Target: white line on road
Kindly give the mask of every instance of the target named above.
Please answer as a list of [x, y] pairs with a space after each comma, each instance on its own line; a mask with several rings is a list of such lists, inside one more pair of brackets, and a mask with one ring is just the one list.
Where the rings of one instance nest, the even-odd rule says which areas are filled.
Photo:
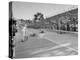
[[[54, 43], [61, 45], [61, 43], [59, 43], [50, 39], [46, 37], [44, 37], [45, 39]], [[74, 51], [78, 52], [79, 51], [75, 49], [67, 46], [65, 47], [68, 48]]]
[[[55, 41], [54, 41], [51, 39], [47, 37], [44, 37], [45, 34], [40, 34], [39, 37], [43, 38], [54, 43], [61, 45], [61, 43], [59, 43]], [[70, 47], [67, 47], [67, 48], [72, 50], [78, 52], [78, 50]]]
[[61, 47], [65, 47], [71, 45], [68, 43], [64, 44], [61, 44], [56, 46], [49, 49], [50, 48], [46, 49], [41, 49], [33, 52], [30, 54], [36, 54], [42, 52], [48, 51], [54, 49], [60, 48]]
[[69, 47], [67, 47], [71, 44], [69, 43], [62, 44], [52, 40], [53, 39], [50, 39], [46, 37], [43, 36], [46, 34], [41, 34], [39, 35], [41, 38], [45, 38], [44, 39], [52, 42], [58, 44], [58, 45], [49, 49], [41, 49], [33, 52], [30, 54], [34, 54], [47, 51], [54, 49], [60, 48], [61, 47], [65, 47], [74, 51], [78, 52], [79, 51], [73, 48]]

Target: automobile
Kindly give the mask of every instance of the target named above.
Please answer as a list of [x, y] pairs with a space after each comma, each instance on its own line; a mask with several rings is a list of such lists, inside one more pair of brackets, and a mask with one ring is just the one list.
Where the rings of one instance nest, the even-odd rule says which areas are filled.
[[44, 33], [44, 31], [39, 32], [42, 33]]

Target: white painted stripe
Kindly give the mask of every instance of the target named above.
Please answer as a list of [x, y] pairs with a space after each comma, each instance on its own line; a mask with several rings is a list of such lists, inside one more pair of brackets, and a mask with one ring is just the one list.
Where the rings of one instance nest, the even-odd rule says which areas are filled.
[[[58, 45], [49, 49], [50, 48], [46, 49], [45, 48], [43, 49], [37, 50], [31, 53], [32, 54], [36, 54], [42, 52], [48, 51], [54, 49], [60, 48], [61, 47], [65, 47], [71, 50], [78, 52], [79, 51], [73, 48], [69, 47], [67, 47], [71, 44], [69, 43], [62, 44], [52, 40], [52, 39], [47, 38], [49, 37], [44, 37], [45, 34], [40, 34], [39, 36], [43, 38], [46, 38], [44, 39], [52, 42], [58, 44]], [[43, 36], [40, 36], [41, 35]]]
[[61, 44], [56, 46], [49, 49], [50, 48], [46, 49], [43, 49], [32, 52], [31, 54], [36, 54], [42, 52], [48, 51], [54, 49], [60, 48], [61, 47], [65, 47], [71, 45], [68, 43], [64, 44]]
[[[45, 39], [54, 43], [61, 45], [61, 43], [59, 43], [50, 39], [46, 37], [44, 37]], [[67, 46], [66, 48], [70, 49], [77, 52], [79, 51], [75, 49]]]
[[61, 51], [55, 54], [55, 55], [59, 56], [60, 55], [64, 55], [64, 52]]
[[67, 46], [72, 45], [69, 43], [64, 43], [66, 44], [59, 43], [55, 41], [52, 41], [54, 40], [47, 38], [49, 37], [44, 37], [45, 34], [44, 33], [42, 37], [46, 39], [44, 40], [47, 40], [52, 42], [58, 44], [58, 45], [49, 49], [50, 48], [47, 49], [43, 48], [45, 49], [41, 49], [33, 52], [30, 54], [36, 54], [42, 52], [48, 51], [54, 49], [60, 48], [61, 47], [65, 47], [71, 50], [78, 52], [79, 51], [73, 48]]
[[40, 54], [36, 56], [38, 57], [48, 57], [52, 55], [48, 53], [49, 54]]

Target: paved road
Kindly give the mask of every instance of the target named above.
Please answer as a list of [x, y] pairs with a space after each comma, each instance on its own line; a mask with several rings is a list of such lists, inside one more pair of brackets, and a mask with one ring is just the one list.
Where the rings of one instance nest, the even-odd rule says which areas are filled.
[[16, 44], [15, 51], [16, 58], [25, 58], [36, 57], [40, 57], [55, 56], [60, 56], [73, 55], [77, 55], [78, 54], [77, 49], [78, 45], [77, 47], [78, 43], [78, 39], [75, 35], [67, 34], [58, 34], [54, 32], [47, 32], [43, 34], [39, 34], [39, 37], [30, 37], [29, 40], [24, 41], [26, 42], [20, 42]]
[[55, 42], [59, 44], [68, 43], [70, 43], [69, 47], [70, 47], [77, 50], [78, 48], [78, 36], [75, 35], [77, 34], [60, 34], [49, 32], [47, 33], [45, 33], [44, 37], [48, 40]]
[[16, 47], [15, 48], [15, 54], [17, 58], [21, 58], [30, 57], [30, 55], [29, 54], [34, 51], [36, 50], [40, 50], [41, 48], [41, 50], [47, 48], [53, 47], [57, 45], [56, 43], [53, 43], [47, 40], [38, 38], [30, 38], [29, 40], [24, 42], [18, 43]]

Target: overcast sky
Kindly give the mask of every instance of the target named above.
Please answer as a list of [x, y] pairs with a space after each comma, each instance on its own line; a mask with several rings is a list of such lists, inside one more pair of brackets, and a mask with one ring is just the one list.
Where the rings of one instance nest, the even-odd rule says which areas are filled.
[[37, 3], [23, 2], [13, 2], [12, 8], [13, 10], [13, 16], [18, 19], [33, 19], [35, 13], [36, 14], [38, 12], [39, 12], [43, 13], [45, 18], [48, 17], [53, 16], [60, 13], [73, 9], [77, 8], [79, 6], [75, 5], [68, 5], [54, 4], [49, 4]]

